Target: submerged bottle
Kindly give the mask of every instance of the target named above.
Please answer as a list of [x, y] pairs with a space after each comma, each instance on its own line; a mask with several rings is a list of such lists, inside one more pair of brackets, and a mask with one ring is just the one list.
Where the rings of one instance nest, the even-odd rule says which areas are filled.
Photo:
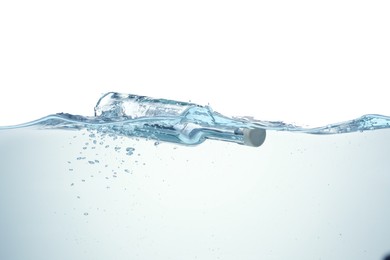
[[265, 141], [266, 133], [265, 129], [251, 127], [242, 122], [224, 116], [211, 110], [209, 106], [201, 106], [193, 103], [162, 99], [154, 99], [149, 97], [109, 92], [100, 98], [95, 108], [95, 116], [106, 121], [117, 122], [131, 122], [131, 125], [122, 124], [122, 131], [129, 131], [133, 135], [142, 137], [188, 145], [194, 145], [199, 144], [208, 139], [227, 141], [249, 146], [258, 147]]

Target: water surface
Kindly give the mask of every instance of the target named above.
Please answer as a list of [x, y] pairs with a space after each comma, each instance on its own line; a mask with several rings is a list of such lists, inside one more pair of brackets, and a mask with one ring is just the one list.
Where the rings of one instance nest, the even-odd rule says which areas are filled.
[[[267, 122], [248, 117], [234, 118], [226, 117], [209, 108], [188, 103], [173, 104], [168, 110], [155, 109], [149, 114], [130, 106], [126, 95], [112, 93], [103, 97], [109, 98], [95, 107], [95, 116], [91, 117], [62, 114], [51, 115], [39, 120], [14, 127], [3, 127], [0, 133], [0, 203], [2, 210], [0, 226], [0, 259], [382, 259], [390, 250], [390, 211], [388, 205], [390, 194], [390, 162], [387, 158], [390, 153], [390, 139], [389, 118], [385, 116], [368, 115], [345, 122], [309, 129], [281, 122]], [[258, 148], [235, 144], [242, 143], [242, 133], [236, 129], [266, 129], [266, 140]], [[193, 140], [181, 126], [189, 124], [198, 131]]]

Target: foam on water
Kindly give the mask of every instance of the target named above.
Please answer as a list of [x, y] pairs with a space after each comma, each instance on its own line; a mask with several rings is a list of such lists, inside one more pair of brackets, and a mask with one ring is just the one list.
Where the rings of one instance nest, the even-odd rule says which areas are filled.
[[[35, 127], [43, 129], [80, 129], [95, 130], [100, 133], [106, 133], [120, 136], [139, 137], [188, 145], [198, 144], [207, 139], [214, 139], [244, 144], [248, 143], [245, 139], [245, 131], [262, 129], [265, 139], [265, 130], [297, 132], [311, 134], [337, 134], [390, 128], [390, 116], [370, 114], [364, 115], [359, 118], [344, 122], [331, 124], [324, 126], [312, 128], [307, 128], [279, 121], [266, 121], [258, 120], [248, 116], [244, 117], [228, 117], [214, 111], [208, 106], [202, 106], [192, 103], [161, 99], [153, 99], [148, 97], [110, 92], [101, 97], [95, 107], [95, 116], [91, 117], [64, 113], [53, 114], [31, 122], [13, 126], [2, 126], [0, 130], [30, 127]], [[255, 145], [249, 142], [250, 146], [259, 146], [265, 140], [258, 140]]]

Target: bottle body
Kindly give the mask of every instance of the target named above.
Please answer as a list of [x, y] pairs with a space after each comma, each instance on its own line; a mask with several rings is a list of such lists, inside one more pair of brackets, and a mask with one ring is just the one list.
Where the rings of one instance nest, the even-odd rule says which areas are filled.
[[99, 100], [95, 107], [95, 116], [99, 117], [114, 118], [119, 118], [124, 117], [134, 119], [145, 117], [173, 117], [182, 115], [187, 110], [192, 107], [202, 107], [192, 103], [161, 99], [154, 99], [149, 97], [111, 92], [106, 94], [101, 98]]

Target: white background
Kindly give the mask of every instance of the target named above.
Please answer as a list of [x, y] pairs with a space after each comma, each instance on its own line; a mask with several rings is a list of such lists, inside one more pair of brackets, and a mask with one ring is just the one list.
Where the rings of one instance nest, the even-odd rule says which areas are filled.
[[368, 113], [390, 114], [386, 92], [390, 84], [390, 4], [385, 1], [162, 1], [0, 1], [0, 125], [17, 124], [58, 112], [88, 115], [93, 115], [93, 107], [100, 95], [108, 91], [114, 91], [209, 104], [216, 110], [227, 115], [245, 115], [264, 120], [280, 120], [307, 125], [324, 124], [352, 118]]
[[[71, 259], [85, 253], [105, 259], [113, 252], [126, 259], [138, 250], [147, 256], [156, 252], [183, 260], [187, 250], [199, 247], [202, 254], [209, 256], [209, 245], [225, 249], [216, 252], [224, 259], [259, 259], [258, 255], [269, 255], [277, 259], [378, 259], [389, 251], [389, 170], [388, 131], [371, 131], [349, 135], [313, 136], [270, 131], [264, 145], [258, 149], [219, 142], [206, 142], [196, 149], [180, 147], [176, 149], [170, 144], [135, 143], [136, 153], [131, 158], [123, 153], [130, 144], [124, 143], [119, 157], [114, 140], [107, 149], [100, 145], [99, 158], [96, 150], [81, 148], [88, 140], [73, 138], [73, 132], [35, 132], [33, 137], [4, 132], [1, 136], [0, 201], [5, 209], [1, 223], [8, 237], [2, 248], [11, 253], [31, 256], [29, 249], [41, 256]], [[387, 90], [390, 85], [390, 4], [386, 1], [158, 1], [0, 1], [0, 125], [18, 124], [58, 112], [93, 115], [93, 107], [100, 96], [108, 90], [209, 104], [216, 110], [228, 115], [248, 115], [264, 120], [280, 120], [309, 125], [324, 124], [354, 118], [367, 113], [390, 114]], [[110, 173], [121, 165], [135, 171], [133, 175], [122, 174], [115, 189]], [[97, 212], [96, 207], [107, 208], [108, 216]], [[98, 159], [102, 163], [91, 165], [87, 160]], [[89, 156], [86, 160], [76, 160], [80, 156]], [[121, 187], [130, 187], [123, 194]], [[214, 231], [218, 237], [208, 236]], [[51, 209], [58, 213], [54, 218]]]

